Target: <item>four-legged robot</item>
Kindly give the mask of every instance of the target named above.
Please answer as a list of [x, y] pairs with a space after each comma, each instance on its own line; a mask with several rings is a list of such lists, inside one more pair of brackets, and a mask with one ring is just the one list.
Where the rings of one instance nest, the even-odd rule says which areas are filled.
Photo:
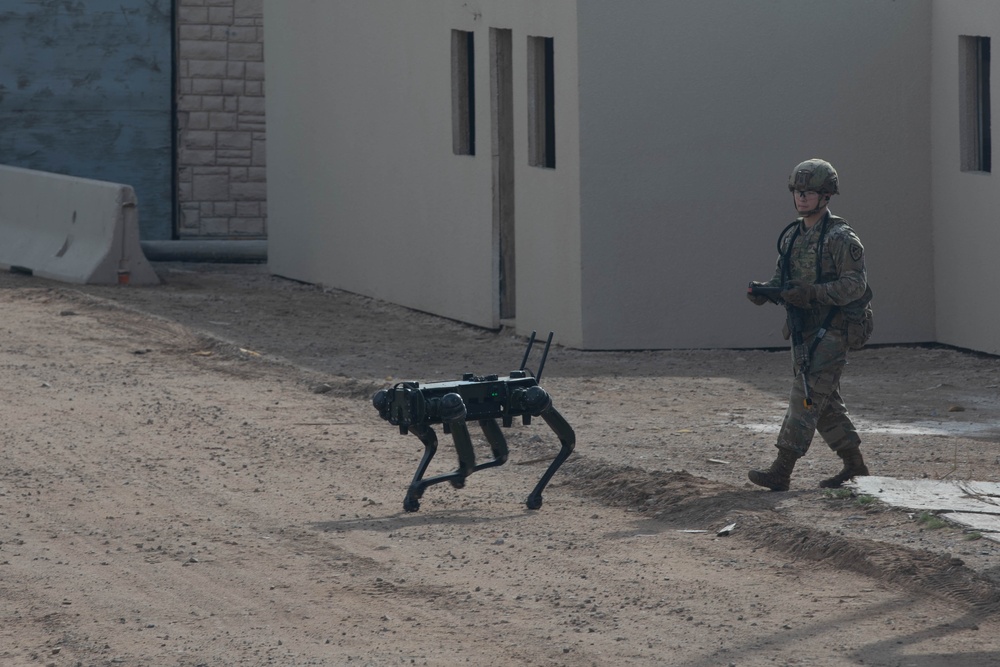
[[[423, 384], [416, 382], [402, 382], [373, 394], [373, 404], [382, 418], [399, 428], [401, 435], [412, 431], [424, 445], [425, 450], [403, 502], [404, 511], [413, 512], [419, 510], [419, 501], [427, 487], [447, 481], [457, 488], [464, 488], [466, 476], [483, 469], [503, 465], [508, 459], [508, 447], [497, 419], [506, 427], [511, 427], [514, 417], [521, 417], [524, 424], [530, 424], [532, 417], [541, 417], [560, 439], [561, 448], [526, 500], [527, 509], [539, 509], [542, 504], [542, 492], [556, 471], [574, 450], [575, 434], [568, 422], [554, 409], [549, 394], [538, 385], [553, 336], [550, 331], [536, 376], [524, 369], [536, 335], [532, 332], [520, 369], [512, 372], [506, 377], [491, 375], [480, 377], [467, 372], [460, 381]], [[423, 479], [424, 475], [437, 450], [437, 437], [430, 425], [442, 423], [444, 432], [452, 435], [458, 456], [458, 467], [455, 471]], [[492, 452], [493, 458], [477, 465], [467, 421], [478, 421]]]

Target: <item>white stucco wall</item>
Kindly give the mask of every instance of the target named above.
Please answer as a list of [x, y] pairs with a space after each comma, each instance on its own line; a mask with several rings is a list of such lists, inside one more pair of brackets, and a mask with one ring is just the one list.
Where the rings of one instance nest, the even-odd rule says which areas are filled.
[[783, 313], [773, 306], [755, 308], [743, 296], [749, 279], [768, 280], [774, 270], [776, 236], [795, 215], [785, 184], [796, 163], [815, 156], [830, 160], [840, 172], [843, 194], [833, 200], [832, 210], [851, 221], [865, 244], [877, 318], [875, 343], [934, 340], [929, 169], [930, 9], [929, 1], [853, 0], [776, 0], [771, 2], [660, 0], [579, 0], [582, 272], [585, 348], [738, 347], [780, 345]]
[[991, 104], [994, 119], [999, 109], [996, 92], [1000, 87], [1000, 4], [993, 0], [935, 1], [934, 8], [933, 52], [933, 214], [934, 218], [935, 276], [934, 294], [937, 305], [937, 338], [939, 342], [1000, 355], [1000, 310], [995, 305], [1000, 288], [1000, 280], [995, 269], [1000, 238], [1000, 223], [997, 212], [1000, 162], [996, 140], [1000, 127], [993, 123], [993, 173], [961, 172], [959, 133], [959, 35], [991, 37]]
[[[559, 344], [590, 349], [684, 348], [780, 346], [783, 314], [775, 307], [754, 308], [743, 298], [747, 281], [768, 279], [774, 269], [776, 235], [795, 216], [785, 183], [797, 161], [825, 157], [841, 171], [842, 192], [831, 208], [851, 222], [865, 243], [876, 311], [875, 343], [942, 341], [962, 345], [968, 326], [947, 327], [948, 311], [935, 312], [933, 292], [952, 291], [970, 270], [960, 247], [933, 255], [951, 209], [976, 212], [940, 174], [948, 160], [957, 161], [957, 137], [949, 137], [954, 65], [938, 42], [957, 43], [957, 29], [944, 27], [971, 13], [974, 24], [997, 14], [988, 0], [838, 0], [705, 1], [671, 0], [492, 0], [354, 1], [265, 0], [268, 96], [269, 267], [276, 274], [351, 291], [486, 327], [499, 326], [497, 243], [492, 214], [489, 27], [513, 31], [517, 331], [556, 330]], [[557, 168], [551, 171], [527, 165], [527, 36], [555, 38]], [[475, 32], [477, 156], [452, 154], [450, 30]], [[934, 112], [934, 192], [932, 221], [932, 108]], [[932, 92], [932, 19], [940, 24], [934, 33], [934, 88]]]
[[[557, 330], [559, 343], [580, 345], [579, 250], [578, 218], [579, 180], [575, 151], [576, 135], [575, 0], [540, 3], [527, 0], [459, 0], [312, 2], [305, 0], [265, 0], [267, 67], [269, 267], [276, 274], [355, 292], [482, 326], [499, 327], [497, 250], [492, 215], [492, 189], [489, 27], [513, 30], [516, 236], [518, 331]], [[558, 169], [551, 171], [527, 166], [526, 55], [528, 34], [555, 38]], [[475, 32], [476, 156], [459, 156], [452, 153], [451, 82], [451, 29]]]

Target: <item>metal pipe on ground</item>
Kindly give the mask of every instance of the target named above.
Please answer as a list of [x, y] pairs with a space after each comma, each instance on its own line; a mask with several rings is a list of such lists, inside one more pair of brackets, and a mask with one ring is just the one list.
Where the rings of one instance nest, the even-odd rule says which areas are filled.
[[241, 263], [265, 263], [267, 259], [267, 240], [143, 240], [139, 243], [148, 261]]

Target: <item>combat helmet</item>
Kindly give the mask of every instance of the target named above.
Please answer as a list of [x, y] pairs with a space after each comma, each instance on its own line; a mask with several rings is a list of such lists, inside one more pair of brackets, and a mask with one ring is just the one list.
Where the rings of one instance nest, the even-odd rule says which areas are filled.
[[822, 195], [830, 195], [839, 194], [839, 177], [833, 166], [825, 160], [814, 158], [805, 161], [796, 166], [789, 179], [788, 187], [789, 191], [815, 191]]

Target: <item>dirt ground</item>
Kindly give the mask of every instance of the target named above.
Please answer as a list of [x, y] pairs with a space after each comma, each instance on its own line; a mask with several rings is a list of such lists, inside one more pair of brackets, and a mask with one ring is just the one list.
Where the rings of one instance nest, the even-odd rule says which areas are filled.
[[[541, 382], [576, 432], [577, 450], [555, 476], [538, 511], [527, 510], [523, 501], [558, 448], [557, 437], [540, 419], [504, 430], [512, 449], [509, 464], [474, 474], [461, 491], [444, 484], [427, 489], [417, 513], [403, 512], [402, 501], [423, 449], [418, 440], [377, 418], [371, 393], [401, 380], [448, 381], [468, 372], [505, 374], [519, 366], [526, 342], [507, 331], [486, 331], [352, 295], [271, 277], [258, 265], [157, 264], [165, 284], [156, 288], [71, 286], [15, 274], [0, 275], [0, 401], [0, 666], [494, 665], [875, 666], [922, 667], [1000, 664], [1000, 544], [908, 511], [816, 488], [840, 464], [819, 440], [797, 469], [791, 492], [769, 493], [745, 482], [748, 468], [769, 464], [790, 381], [788, 351], [581, 352], [554, 345]], [[882, 347], [854, 354], [842, 387], [865, 438], [864, 451], [873, 474], [905, 478], [1000, 480], [1000, 359], [944, 348]], [[450, 437], [444, 436], [432, 474], [455, 467]]]

